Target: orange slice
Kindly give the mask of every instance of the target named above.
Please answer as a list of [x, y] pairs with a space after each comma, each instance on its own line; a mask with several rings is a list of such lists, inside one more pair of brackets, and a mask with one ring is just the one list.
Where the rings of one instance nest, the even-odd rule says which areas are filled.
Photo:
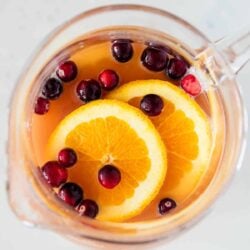
[[[165, 146], [151, 121], [137, 109], [125, 103], [113, 100], [97, 100], [82, 106], [71, 113], [62, 120], [51, 135], [46, 150], [48, 159], [56, 159], [57, 154], [62, 148], [67, 147], [73, 148], [77, 152], [78, 158], [77, 164], [73, 167], [69, 169], [69, 181], [72, 181], [82, 186], [85, 198], [95, 200], [99, 206], [99, 213], [96, 219], [108, 221], [122, 221], [130, 218], [138, 214], [155, 198], [163, 183], [166, 175], [167, 165]], [[121, 176], [121, 180], [119, 184], [112, 189], [108, 189], [102, 186], [98, 180], [98, 172], [105, 164], [110, 164], [115, 166], [120, 170]]]
[[211, 134], [211, 130], [208, 118], [198, 104], [181, 89], [168, 82], [159, 80], [138, 80], [126, 84], [113, 91], [105, 97], [109, 99], [115, 99], [127, 102], [132, 105], [139, 108], [141, 98], [148, 94], [155, 94], [160, 96], [164, 102], [164, 107], [160, 115], [150, 118], [154, 124], [162, 138], [167, 149], [168, 159], [168, 171], [166, 179], [157, 198], [158, 202], [162, 198], [169, 197], [175, 199], [178, 203], [187, 198], [194, 190], [202, 175], [208, 166], [210, 155], [212, 139]]

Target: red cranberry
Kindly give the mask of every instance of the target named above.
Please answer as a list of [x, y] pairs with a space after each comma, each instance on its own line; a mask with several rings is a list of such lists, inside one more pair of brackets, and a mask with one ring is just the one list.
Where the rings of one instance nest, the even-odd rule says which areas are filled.
[[59, 66], [56, 72], [57, 75], [62, 81], [67, 82], [71, 81], [75, 79], [77, 75], [77, 68], [76, 64], [72, 61], [65, 61]]
[[76, 207], [78, 208], [76, 208], [80, 215], [85, 216], [87, 216], [91, 218], [95, 218], [99, 211], [99, 209], [97, 203], [95, 201], [88, 199], [81, 201], [79, 205]]
[[101, 97], [101, 88], [98, 82], [92, 79], [87, 79], [89, 80], [82, 80], [78, 85], [76, 90], [77, 94], [82, 101], [87, 102], [98, 99]]
[[60, 81], [55, 78], [49, 78], [46, 82], [43, 88], [42, 93], [47, 99], [53, 100], [58, 98], [61, 94], [63, 90], [63, 87]]
[[77, 156], [74, 150], [70, 148], [65, 148], [61, 150], [58, 154], [58, 161], [61, 166], [66, 167], [70, 167], [74, 165], [77, 161]]
[[150, 116], [156, 116], [160, 114], [164, 106], [163, 100], [157, 95], [153, 94], [149, 94], [145, 96], [144, 96], [141, 101], [140, 104], [140, 109], [146, 114]]
[[115, 167], [111, 165], [106, 165], [100, 169], [98, 175], [99, 182], [100, 182], [102, 186], [108, 189], [111, 189], [118, 185], [120, 183], [121, 177], [120, 171]]
[[168, 60], [168, 56], [166, 52], [160, 49], [156, 48], [148, 47], [143, 52], [141, 58], [142, 64], [148, 69], [152, 71], [161, 71], [166, 67]]
[[115, 71], [108, 69], [103, 71], [99, 74], [98, 78], [102, 88], [106, 90], [111, 90], [115, 88], [118, 85], [119, 81], [119, 77]]
[[42, 97], [38, 97], [38, 98], [36, 102], [34, 110], [36, 114], [42, 115], [48, 112], [49, 111], [49, 107], [50, 105], [49, 100]]
[[74, 206], [74, 207], [78, 205], [81, 201], [83, 198], [83, 192], [82, 188], [78, 185], [74, 183], [70, 182], [66, 183], [59, 189], [58, 195], [60, 199], [61, 199], [69, 205]]
[[193, 96], [200, 94], [201, 90], [201, 86], [198, 80], [194, 75], [190, 74], [188, 74], [183, 79], [182, 78], [180, 83], [182, 88], [189, 94]]
[[117, 40], [113, 41], [111, 49], [113, 57], [119, 62], [123, 63], [127, 62], [132, 58], [133, 54], [133, 48], [130, 40], [122, 39]]
[[172, 199], [168, 198], [164, 198], [166, 199], [163, 199], [160, 201], [158, 209], [159, 209], [159, 213], [162, 215], [165, 214], [176, 207], [176, 202]]
[[168, 67], [167, 65], [166, 71], [167, 75], [172, 79], [176, 80], [181, 78], [185, 74], [187, 70], [187, 66], [186, 62], [180, 59], [176, 58], [172, 58], [169, 62]]
[[161, 50], [165, 51], [168, 54], [174, 56], [176, 55], [175, 50], [174, 52], [171, 48], [164, 44], [159, 42], [151, 41], [150, 42], [146, 42], [146, 45], [149, 47], [155, 48]]
[[42, 168], [42, 174], [46, 181], [53, 187], [59, 187], [59, 186], [67, 181], [68, 175], [67, 171], [64, 167], [60, 166], [58, 162], [54, 161], [48, 161]]

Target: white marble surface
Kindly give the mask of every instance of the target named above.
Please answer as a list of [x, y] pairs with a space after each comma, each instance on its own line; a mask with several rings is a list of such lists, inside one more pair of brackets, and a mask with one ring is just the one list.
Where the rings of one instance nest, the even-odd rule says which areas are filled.
[[[69, 1], [63, 0], [0, 0], [0, 114], [1, 119], [0, 126], [0, 157], [1, 161], [0, 174], [0, 249], [5, 250], [33, 249], [40, 250], [53, 250], [57, 249], [68, 250], [89, 249], [85, 247], [80, 247], [51, 232], [27, 228], [19, 222], [9, 209], [5, 190], [6, 172], [6, 163], [5, 146], [7, 139], [7, 109], [11, 93], [14, 88], [15, 82], [25, 62], [44, 36], [63, 21], [89, 8], [103, 4], [127, 2], [132, 3], [139, 3], [143, 1], [95, 0], [73, 0]], [[157, 249], [181, 250], [185, 249], [200, 250], [233, 250], [238, 249], [245, 250], [249, 249], [250, 241], [250, 143], [246, 151], [246, 155], [241, 169], [237, 174], [228, 190], [218, 201], [209, 215], [201, 222], [189, 231], [174, 241]], [[205, 32], [210, 38], [215, 40], [224, 35], [244, 25], [249, 18], [250, 10], [250, 0], [209, 0], [205, 1], [195, 0], [143, 0], [144, 4], [160, 7], [181, 16]], [[239, 84], [242, 85], [244, 100], [249, 114], [250, 108], [250, 65], [248, 64], [240, 73], [238, 77]]]

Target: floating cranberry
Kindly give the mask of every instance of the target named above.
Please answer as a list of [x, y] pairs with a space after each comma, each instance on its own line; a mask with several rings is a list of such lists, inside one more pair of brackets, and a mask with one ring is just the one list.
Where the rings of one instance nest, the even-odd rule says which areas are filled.
[[102, 186], [108, 189], [112, 189], [113, 188], [119, 184], [121, 180], [121, 175], [119, 170], [115, 167], [111, 165], [106, 165], [100, 169], [98, 175], [99, 182], [100, 182]]
[[82, 188], [78, 185], [74, 183], [70, 182], [66, 183], [59, 189], [58, 195], [60, 199], [61, 199], [69, 205], [74, 207], [78, 205], [81, 201], [83, 198], [83, 192]]
[[58, 154], [58, 161], [60, 165], [67, 168], [68, 167], [70, 167], [74, 165], [77, 161], [77, 156], [74, 150], [70, 148], [65, 148], [61, 150]]
[[65, 61], [59, 66], [56, 72], [57, 75], [62, 81], [67, 82], [71, 81], [75, 79], [77, 75], [77, 68], [76, 64], [72, 61]]
[[36, 102], [34, 110], [36, 114], [42, 115], [45, 114], [49, 111], [49, 107], [50, 105], [49, 100], [42, 97], [38, 97], [37, 101]]
[[201, 87], [200, 83], [197, 78], [193, 75], [192, 74], [188, 74], [183, 79], [182, 78], [180, 83], [182, 88], [189, 94], [193, 96], [197, 96], [201, 91]]
[[147, 42], [146, 45], [149, 47], [155, 48], [161, 50], [165, 51], [168, 54], [174, 56], [176, 55], [175, 51], [174, 51], [168, 46], [162, 43], [154, 41], [149, 41], [151, 42]]
[[49, 78], [46, 82], [44, 86], [43, 87], [42, 94], [48, 99], [53, 100], [58, 98], [61, 94], [63, 90], [63, 87], [61, 83], [58, 79], [54, 78]]
[[59, 187], [59, 186], [67, 181], [68, 175], [67, 171], [64, 167], [60, 166], [58, 162], [54, 161], [48, 161], [42, 168], [42, 174], [45, 180], [53, 187]]
[[133, 48], [130, 40], [122, 39], [117, 40], [113, 41], [111, 49], [113, 57], [119, 62], [123, 63], [127, 62], [132, 58], [133, 54]]
[[157, 95], [153, 94], [149, 94], [145, 96], [144, 96], [141, 101], [140, 104], [140, 109], [146, 114], [150, 116], [156, 116], [160, 114], [164, 106], [164, 103], [162, 99]]
[[176, 80], [181, 78], [185, 74], [187, 70], [187, 66], [186, 62], [180, 59], [176, 58], [172, 58], [169, 62], [168, 67], [167, 65], [166, 71], [167, 75], [172, 79]]
[[88, 199], [81, 201], [79, 205], [76, 207], [78, 208], [76, 208], [80, 215], [85, 216], [87, 216], [91, 218], [95, 218], [99, 211], [99, 209], [97, 203], [95, 201]]
[[141, 58], [142, 64], [148, 69], [152, 71], [161, 71], [166, 67], [168, 60], [168, 56], [166, 52], [160, 49], [156, 48], [148, 47], [143, 52]]
[[111, 90], [115, 88], [118, 85], [119, 81], [119, 77], [115, 71], [108, 69], [107, 70], [103, 70], [99, 75], [98, 78], [102, 88], [106, 90]]
[[88, 80], [82, 80], [78, 85], [76, 90], [77, 94], [82, 101], [87, 102], [98, 99], [101, 97], [101, 93], [102, 93], [100, 85], [96, 80], [90, 79], [86, 79]]
[[159, 213], [163, 215], [164, 214], [165, 214], [176, 207], [176, 202], [172, 199], [168, 198], [164, 198], [166, 199], [163, 199], [160, 201], [158, 209], [159, 209]]

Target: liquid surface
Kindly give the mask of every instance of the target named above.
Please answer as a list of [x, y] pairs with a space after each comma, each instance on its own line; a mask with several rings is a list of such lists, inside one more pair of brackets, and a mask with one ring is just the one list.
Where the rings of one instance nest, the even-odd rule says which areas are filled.
[[[119, 86], [132, 81], [137, 80], [157, 79], [170, 82], [174, 85], [178, 84], [180, 80], [174, 80], [169, 78], [163, 70], [158, 72], [149, 70], [141, 62], [141, 57], [142, 53], [147, 46], [145, 44], [133, 42], [132, 46], [134, 51], [132, 59], [125, 63], [118, 62], [112, 55], [111, 48], [111, 41], [102, 42], [82, 48], [73, 53], [68, 59], [76, 63], [78, 70], [77, 78], [72, 81], [63, 84], [63, 91], [59, 98], [50, 102], [49, 112], [43, 115], [32, 114], [32, 140], [39, 167], [42, 166], [47, 162], [54, 159], [48, 159], [46, 153], [46, 149], [49, 138], [60, 122], [64, 118], [73, 111], [84, 104], [79, 98], [76, 93], [77, 86], [81, 80], [88, 79], [93, 79], [98, 80], [98, 76], [104, 69], [111, 69], [119, 75]], [[172, 197], [160, 197], [163, 198], [172, 198], [178, 205], [183, 203], [195, 190], [200, 180], [197, 179], [192, 182], [189, 181], [185, 183], [188, 192], [180, 192], [178, 191], [170, 193]], [[136, 217], [130, 220], [137, 221], [161, 217], [157, 205], [161, 200], [154, 200], [145, 210]], [[76, 168], [68, 168], [69, 180], [83, 185], [87, 182], [82, 180], [82, 176], [79, 171], [80, 167]], [[210, 110], [205, 92], [194, 98], [207, 115], [210, 116]], [[192, 173], [191, 166], [180, 158], [178, 164], [180, 168], [185, 168]], [[133, 98], [128, 103], [138, 108], [140, 99]], [[173, 104], [164, 102], [167, 107], [164, 112], [172, 112], [175, 108], [171, 106]], [[90, 197], [85, 198], [93, 198], [95, 194], [91, 194], [91, 187], [88, 192]], [[103, 91], [102, 98], [105, 98], [109, 91]], [[206, 168], [204, 167], [199, 176], [202, 177]], [[110, 202], [107, 197], [103, 197], [106, 203]], [[151, 120], [158, 123], [157, 116]], [[187, 121], [187, 126], [193, 126], [190, 121]], [[195, 158], [197, 153], [194, 149], [194, 155], [189, 156]], [[168, 184], [173, 190], [171, 179]], [[174, 145], [174, 142], [168, 145], [169, 146]], [[196, 140], [194, 136], [191, 140]], [[169, 155], [170, 161], [171, 162], [171, 155]], [[174, 120], [172, 124], [176, 124]], [[185, 138], [182, 142], [185, 143]], [[180, 182], [183, 180], [180, 178]], [[119, 199], [116, 201], [119, 203]]]

